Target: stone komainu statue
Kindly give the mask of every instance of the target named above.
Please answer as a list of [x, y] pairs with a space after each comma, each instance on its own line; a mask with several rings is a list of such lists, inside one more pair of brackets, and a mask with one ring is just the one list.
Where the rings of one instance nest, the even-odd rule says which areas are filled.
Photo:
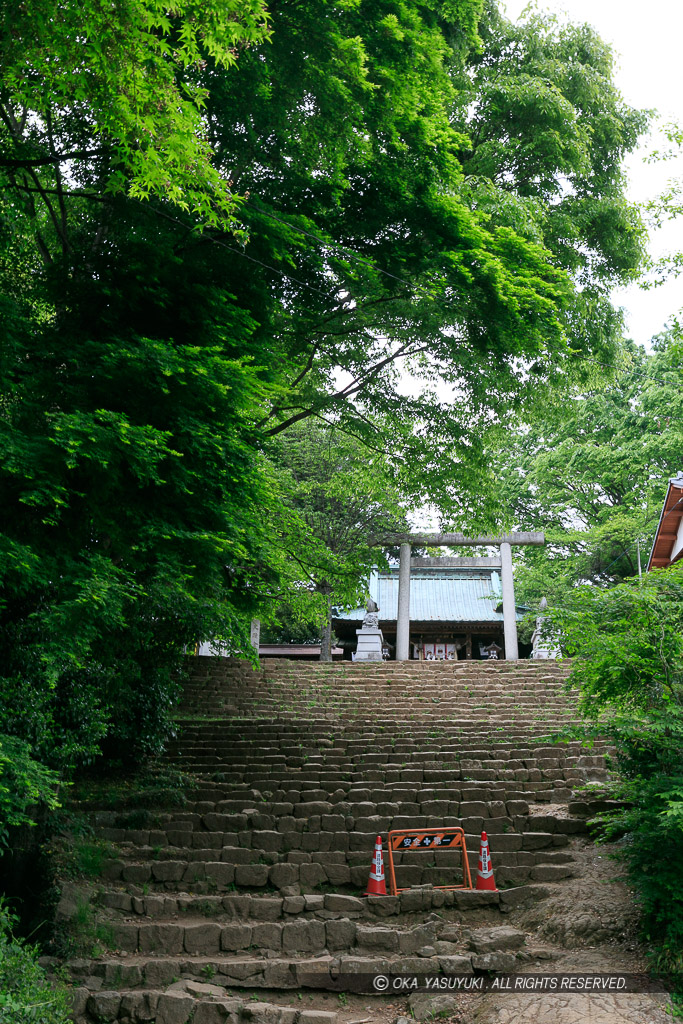
[[378, 616], [379, 608], [376, 602], [371, 597], [366, 604], [366, 614], [363, 620], [363, 628], [372, 628], [377, 629], [379, 623]]

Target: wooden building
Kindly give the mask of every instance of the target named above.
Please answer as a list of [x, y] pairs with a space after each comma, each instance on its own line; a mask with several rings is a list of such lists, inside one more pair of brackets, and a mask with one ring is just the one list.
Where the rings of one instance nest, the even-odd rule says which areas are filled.
[[654, 540], [647, 567], [648, 570], [666, 567], [676, 562], [683, 557], [683, 472], [679, 472], [677, 476], [669, 481], [667, 493]]
[[[494, 643], [499, 647], [503, 658], [505, 650], [501, 562], [499, 558], [411, 558], [409, 629], [410, 633], [409, 656], [411, 660], [457, 660], [486, 658], [485, 648]], [[378, 615], [389, 657], [395, 656], [398, 611], [399, 567], [393, 567], [386, 571], [373, 573], [369, 582], [369, 594], [379, 607]], [[334, 632], [347, 657], [355, 650], [356, 634], [366, 613], [363, 607], [352, 609], [337, 609], [332, 617]], [[521, 608], [515, 608], [516, 620], [522, 619], [524, 613]]]

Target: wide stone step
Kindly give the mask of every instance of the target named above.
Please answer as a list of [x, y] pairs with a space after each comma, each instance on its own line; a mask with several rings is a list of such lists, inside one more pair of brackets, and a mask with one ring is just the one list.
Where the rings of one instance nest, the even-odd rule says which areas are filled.
[[[115, 956], [72, 961], [69, 967], [73, 981], [82, 991], [111, 992], [115, 986], [120, 990], [141, 993], [146, 990], [187, 991], [187, 987], [176, 980], [207, 983], [220, 989], [238, 989], [249, 988], [279, 990], [325, 989], [329, 987], [330, 975], [339, 972], [352, 974], [401, 973], [436, 974], [441, 972], [470, 973], [483, 970], [513, 971], [525, 942], [525, 934], [516, 929], [496, 927], [471, 929], [464, 938], [456, 926], [451, 927], [452, 937], [459, 936], [459, 942], [437, 939], [428, 925], [424, 925], [420, 934], [415, 930], [414, 943], [425, 937], [428, 941], [417, 951], [405, 953], [395, 950], [382, 950], [384, 944], [394, 945], [388, 937], [400, 934], [388, 928], [368, 928], [365, 938], [371, 948], [352, 952], [309, 954], [304, 951], [268, 957], [225, 953], [189, 954], [182, 951], [154, 954], [131, 954], [123, 960]], [[106, 1005], [104, 1000], [94, 1000], [92, 1006], [99, 1005], [100, 1014]], [[521, 962], [529, 963], [528, 954], [521, 952]], [[209, 992], [210, 997], [219, 996], [218, 992]], [[302, 931], [300, 941], [306, 941]]]
[[[367, 882], [375, 836], [374, 832], [351, 833], [344, 837], [344, 849], [275, 851], [256, 846], [201, 847], [195, 848], [121, 845], [103, 866], [101, 874], [104, 880], [151, 887], [161, 891], [188, 890], [203, 893], [249, 890], [278, 891], [286, 895], [296, 892], [316, 893], [326, 886], [348, 888], [357, 893], [362, 892]], [[572, 856], [565, 849], [569, 842], [567, 833], [534, 831], [523, 833], [490, 833], [491, 856], [499, 884], [521, 885], [530, 881], [552, 881], [573, 875]], [[398, 885], [404, 886], [458, 884], [461, 880], [460, 852], [444, 851], [438, 854], [407, 851], [395, 854]], [[479, 825], [478, 833], [465, 836], [471, 873], [476, 872], [479, 847]], [[258, 837], [246, 832], [245, 840], [259, 843]]]
[[[338, 1016], [337, 1012], [287, 1006], [229, 995], [225, 986], [195, 980], [191, 977], [175, 982], [164, 988], [135, 989], [121, 986], [120, 975], [135, 977], [136, 971], [127, 969], [130, 964], [118, 964], [112, 973], [115, 988], [92, 990], [83, 984], [74, 990], [73, 1017], [75, 1024], [100, 1024], [119, 1020], [123, 1022], [142, 1021], [158, 1024], [255, 1024], [334, 1024]], [[213, 968], [207, 963], [208, 973], [208, 977]]]

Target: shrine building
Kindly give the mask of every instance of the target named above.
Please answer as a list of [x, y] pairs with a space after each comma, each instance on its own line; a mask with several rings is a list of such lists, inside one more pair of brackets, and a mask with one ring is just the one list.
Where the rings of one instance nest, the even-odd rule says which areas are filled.
[[656, 532], [647, 567], [648, 571], [657, 568], [664, 568], [683, 558], [683, 472], [679, 472], [677, 476], [670, 479], [666, 497]]
[[[477, 660], [487, 658], [489, 645], [496, 644], [501, 658], [506, 657], [503, 603], [502, 566], [500, 557], [410, 557], [409, 642], [408, 659], [413, 660]], [[371, 574], [368, 593], [378, 606], [378, 616], [385, 643], [385, 657], [396, 658], [399, 605], [399, 566]], [[366, 612], [364, 607], [336, 610], [333, 614], [333, 630], [346, 658], [356, 648], [356, 630], [361, 628]], [[524, 616], [524, 609], [515, 606], [515, 623]], [[525, 644], [521, 656], [529, 655]]]

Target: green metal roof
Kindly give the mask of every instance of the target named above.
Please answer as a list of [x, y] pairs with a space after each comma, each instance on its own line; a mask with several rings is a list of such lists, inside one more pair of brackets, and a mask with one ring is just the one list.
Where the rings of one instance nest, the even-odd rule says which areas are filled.
[[[412, 622], [503, 622], [502, 610], [496, 611], [502, 600], [502, 591], [499, 572], [495, 571], [478, 570], [472, 573], [461, 570], [445, 570], [431, 571], [423, 569], [411, 571], [410, 594], [410, 618]], [[387, 573], [373, 574], [369, 582], [369, 593], [379, 606], [379, 623], [396, 621], [398, 605], [398, 568]], [[336, 611], [334, 617], [339, 620], [362, 621], [365, 614], [365, 608]], [[521, 619], [524, 613], [517, 609], [517, 618]]]

